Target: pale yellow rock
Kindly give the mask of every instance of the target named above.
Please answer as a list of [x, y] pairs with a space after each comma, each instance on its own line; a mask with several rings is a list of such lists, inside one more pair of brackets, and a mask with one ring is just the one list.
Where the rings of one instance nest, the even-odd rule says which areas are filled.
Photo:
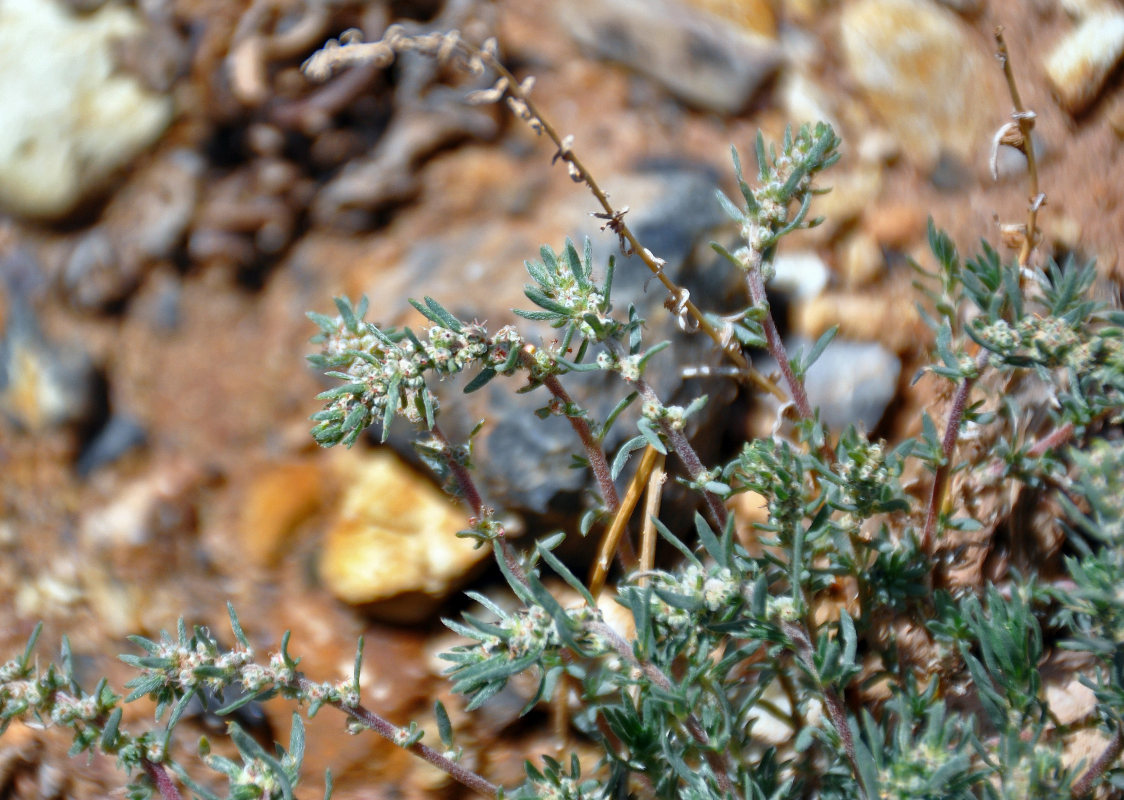
[[1005, 97], [1000, 104], [996, 70], [988, 54], [957, 15], [929, 0], [859, 0], [846, 6], [840, 21], [840, 35], [847, 69], [868, 103], [901, 144], [904, 155], [923, 170], [933, 170], [943, 150], [969, 162], [985, 147], [996, 112], [1009, 104]]
[[802, 233], [809, 241], [821, 244], [826, 243], [838, 234], [840, 230], [862, 216], [865, 211], [876, 203], [882, 190], [883, 181], [881, 167], [876, 164], [864, 164], [848, 172], [833, 175], [821, 182], [830, 187], [830, 191], [814, 200], [810, 216], [824, 217], [824, 224]]
[[57, 0], [0, 0], [0, 203], [17, 214], [51, 218], [64, 215], [108, 177], [159, 137], [173, 116], [172, 98], [147, 92], [136, 78], [116, 71], [113, 52], [118, 41], [145, 33], [138, 13], [112, 1], [90, 15], [72, 15]]
[[875, 238], [865, 231], [860, 231], [848, 237], [841, 245], [841, 270], [844, 283], [849, 287], [861, 286], [877, 280], [885, 269], [885, 260], [881, 248]]
[[466, 512], [424, 478], [386, 450], [366, 454], [344, 453], [340, 458], [341, 484], [346, 487], [340, 503], [340, 513], [326, 534], [321, 550], [319, 570], [323, 582], [338, 599], [351, 604], [369, 604], [397, 598], [403, 600], [387, 613], [401, 620], [423, 618], [430, 608], [459, 584], [474, 567], [492, 552], [487, 548], [475, 549], [471, 540], [454, 535], [468, 526]]
[[792, 308], [793, 331], [813, 340], [835, 324], [839, 326], [839, 338], [860, 341], [877, 341], [895, 353], [907, 352], [928, 335], [914, 304], [914, 298], [895, 287], [888, 291], [875, 294], [868, 291], [830, 292]]
[[1097, 98], [1108, 76], [1124, 53], [1124, 12], [1117, 10], [1088, 16], [1051, 50], [1045, 61], [1045, 70], [1063, 108], [1073, 114], [1080, 113]]

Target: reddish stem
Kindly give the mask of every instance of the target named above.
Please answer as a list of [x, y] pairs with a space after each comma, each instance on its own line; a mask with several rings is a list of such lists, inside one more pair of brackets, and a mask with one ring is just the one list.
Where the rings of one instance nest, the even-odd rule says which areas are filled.
[[[942, 441], [942, 462], [937, 468], [928, 504], [926, 520], [921, 540], [922, 553], [930, 554], [940, 509], [952, 468], [952, 461], [959, 435], [960, 425], [970, 392], [977, 377], [964, 377], [952, 402], [945, 432]], [[976, 360], [977, 372], [985, 366], [989, 353], [982, 349]]]
[[851, 764], [854, 775], [863, 791], [863, 796], [869, 796], [861, 778], [862, 773], [859, 768], [853, 739], [842, 700], [834, 688], [823, 684], [820, 679], [814, 663], [814, 649], [808, 636], [804, 629], [794, 623], [782, 623], [782, 630], [793, 642], [797, 656], [819, 685], [823, 695], [825, 707], [831, 720], [839, 735], [846, 755]]
[[146, 758], [141, 758], [141, 766], [158, 790], [163, 800], [183, 800], [180, 792], [162, 764], [151, 761]]
[[1071, 799], [1079, 800], [1089, 794], [1097, 782], [1119, 757], [1124, 747], [1124, 739], [1121, 728], [1117, 725], [1112, 737], [1099, 757], [1092, 763], [1081, 777], [1071, 788]]
[[762, 323], [768, 349], [779, 367], [791, 395], [794, 406], [802, 419], [812, 419], [814, 414], [803, 383], [793, 372], [782, 341], [771, 314], [762, 276], [759, 270], [751, 269], [746, 275], [747, 288], [754, 305], [767, 310]]
[[[620, 500], [611, 476], [611, 471], [604, 451], [600, 443], [593, 434], [588, 422], [584, 417], [567, 415], [567, 419], [581, 441], [591, 468], [597, 482], [602, 501], [609, 513], [615, 513], [620, 506]], [[555, 375], [543, 379], [543, 385], [567, 408], [574, 406], [572, 400]]]
[[[487, 796], [496, 797], [499, 787], [472, 771], [445, 756], [441, 753], [419, 741], [404, 748], [432, 764], [466, 787]], [[349, 706], [334, 702], [335, 707], [393, 743], [398, 744], [405, 731], [362, 705]], [[301, 679], [302, 688], [309, 689], [313, 684], [305, 679]]]
[[1072, 422], [1067, 422], [1041, 439], [1026, 452], [1028, 456], [1034, 458], [1040, 458], [1048, 451], [1057, 447], [1067, 442], [1072, 438], [1076, 428]]
[[[433, 424], [430, 433], [442, 446], [441, 451], [446, 464], [458, 486], [462, 496], [471, 509], [473, 515], [478, 522], [484, 520], [492, 515], [492, 510], [485, 506], [480, 493], [467, 469], [455, 459], [451, 443], [437, 424]], [[507, 539], [505, 529], [498, 523], [495, 537], [498, 542], [506, 564], [512, 573], [526, 586], [527, 582], [522, 566]]]

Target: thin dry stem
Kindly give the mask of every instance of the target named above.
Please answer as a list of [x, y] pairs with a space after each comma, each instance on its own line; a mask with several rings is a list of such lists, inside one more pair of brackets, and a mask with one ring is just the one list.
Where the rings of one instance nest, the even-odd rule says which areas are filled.
[[[556, 147], [555, 159], [564, 162], [572, 179], [586, 184], [603, 210], [595, 216], [606, 220], [606, 227], [618, 236], [624, 253], [637, 255], [669, 293], [669, 303], [692, 320], [692, 328], [703, 331], [753, 384], [785, 401], [784, 393], [775, 383], [752, 367], [736, 341], [730, 341], [721, 330], [710, 323], [701, 311], [689, 298], [689, 293], [669, 278], [663, 270], [664, 263], [643, 246], [624, 219], [626, 209], [617, 209], [574, 149], [572, 136], [562, 136], [529, 96], [533, 78], [520, 82], [497, 57], [493, 46], [475, 47], [454, 33], [442, 40], [442, 54], [447, 58], [449, 48], [454, 48], [467, 58], [467, 66], [476, 73], [483, 65], [493, 70], [499, 77], [492, 89], [474, 92], [472, 102], [494, 102], [506, 96], [510, 109], [530, 125], [535, 132], [545, 134]], [[324, 80], [336, 67], [367, 61], [385, 65], [397, 49], [433, 49], [430, 41], [413, 40], [395, 26], [391, 26], [382, 41], [364, 44], [356, 41], [354, 36], [344, 43], [332, 41], [305, 63], [304, 70], [311, 77]]]
[[656, 536], [655, 521], [658, 517], [662, 493], [662, 488], [667, 476], [664, 471], [665, 455], [658, 454], [648, 479], [643, 524], [641, 534], [640, 575], [639, 584], [643, 585], [648, 581], [646, 576], [654, 567]]
[[1002, 67], [1014, 109], [1012, 116], [1019, 128], [1021, 136], [1021, 149], [1027, 159], [1029, 196], [1025, 237], [1020, 248], [1018, 260], [1020, 268], [1027, 266], [1037, 238], [1037, 213], [1044, 201], [1039, 189], [1037, 164], [1031, 134], [1036, 116], [1023, 106], [1017, 85], [1002, 27], [996, 27], [994, 34], [998, 50], [997, 55]]
[[598, 554], [588, 583], [591, 594], [596, 598], [603, 589], [612, 557], [618, 550], [629, 519], [641, 495], [644, 484], [653, 467], [658, 452], [649, 445], [643, 455], [637, 470], [611, 523], [602, 538]]

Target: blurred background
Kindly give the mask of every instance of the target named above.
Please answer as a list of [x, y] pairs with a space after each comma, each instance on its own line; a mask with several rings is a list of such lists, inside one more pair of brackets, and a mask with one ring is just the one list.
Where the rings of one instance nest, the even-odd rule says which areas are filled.
[[[496, 35], [503, 60], [518, 76], [537, 76], [533, 97], [579, 153], [639, 234], [707, 311], [731, 311], [746, 301], [706, 244], [734, 239], [714, 199], [715, 186], [735, 194], [728, 149], [736, 144], [750, 173], [755, 131], [779, 138], [786, 123], [829, 120], [843, 139], [843, 159], [820, 181], [835, 188], [812, 209], [826, 224], [786, 241], [771, 290], [788, 338], [799, 343], [839, 324], [841, 335], [809, 387], [833, 427], [853, 422], [892, 441], [918, 424], [919, 410], [938, 401], [933, 382], [912, 383], [930, 341], [915, 309], [910, 258], [931, 266], [924, 241], [930, 215], [965, 251], [1025, 218], [1026, 159], [1003, 147], [991, 173], [992, 139], [1012, 108], [994, 53], [993, 28], [1004, 25], [1024, 103], [1039, 115], [1034, 144], [1041, 161], [1043, 255], [1098, 259], [1104, 297], [1117, 296], [1121, 229], [1124, 9], [1112, 0], [367, 0], [0, 0], [0, 645], [14, 655], [42, 619], [41, 659], [52, 658], [66, 632], [87, 690], [104, 674], [118, 690], [131, 675], [114, 657], [130, 649], [126, 634], [157, 635], [183, 617], [231, 641], [224, 603], [231, 601], [263, 655], [288, 631], [309, 677], [332, 681], [350, 673], [356, 636], [367, 636], [364, 700], [396, 723], [428, 719], [434, 696], [446, 699], [473, 767], [508, 786], [520, 780], [522, 756], [551, 750], [550, 732], [537, 715], [518, 721], [519, 687], [467, 718], [444, 686], [436, 653], [454, 643], [437, 618], [457, 611], [464, 586], [495, 581], [480, 553], [453, 536], [465, 517], [411, 462], [408, 430], [394, 430], [390, 446], [318, 451], [307, 433], [323, 382], [303, 361], [314, 329], [304, 311], [332, 312], [332, 296], [370, 297], [370, 318], [384, 325], [420, 324], [405, 298], [432, 295], [461, 316], [501, 325], [522, 300], [523, 261], [569, 238], [593, 237], [600, 268], [617, 243], [599, 228], [594, 199], [551, 162], [552, 148], [502, 107], [464, 105], [464, 93], [491, 84], [409, 55], [385, 70], [359, 66], [318, 85], [303, 77], [299, 65], [327, 39], [357, 27], [373, 40], [393, 21], [416, 31], [458, 29], [472, 42]], [[585, 503], [582, 473], [569, 470], [570, 432], [545, 426], [527, 412], [545, 400], [519, 401], [501, 384], [445, 412], [454, 433], [488, 419], [478, 446], [479, 479], [512, 528], [531, 536], [573, 524]], [[370, 735], [351, 737], [330, 709], [311, 722], [304, 794], [315, 795], [325, 767], [332, 766], [338, 798], [457, 796], [441, 774]], [[67, 759], [68, 734], [15, 726], [0, 739], [0, 797], [102, 797], [125, 783], [107, 759]], [[719, 385], [697, 435], [712, 458], [769, 429], [776, 410]], [[650, 321], [649, 342], [676, 335], [639, 263], [619, 267], [617, 297], [636, 293]], [[706, 343], [689, 339], [659, 378], [669, 396], [697, 391], [680, 369], [716, 363]], [[265, 741], [288, 739], [288, 705], [250, 706], [243, 721]], [[189, 762], [198, 736], [223, 727], [199, 708], [179, 729], [178, 753]], [[125, 720], [136, 731], [151, 723], [151, 709], [135, 703]]]

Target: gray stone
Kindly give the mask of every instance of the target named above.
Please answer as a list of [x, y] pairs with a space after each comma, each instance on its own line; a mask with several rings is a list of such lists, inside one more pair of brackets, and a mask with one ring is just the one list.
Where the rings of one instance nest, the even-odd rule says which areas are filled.
[[24, 298], [13, 297], [9, 317], [0, 341], [0, 409], [25, 430], [36, 432], [62, 425], [82, 423], [95, 411], [97, 373], [88, 354], [74, 342], [63, 345], [48, 341], [40, 329], [31, 306]]
[[879, 344], [835, 340], [809, 370], [806, 379], [806, 387], [811, 403], [820, 409], [821, 419], [830, 429], [838, 431], [850, 424], [854, 424], [863, 431], [871, 431], [877, 426], [890, 402], [895, 397], [901, 366], [898, 357]]
[[114, 414], [82, 450], [74, 467], [79, 475], [85, 477], [96, 470], [117, 460], [126, 453], [143, 445], [147, 438], [146, 431], [137, 420], [125, 415]]
[[700, 11], [694, 11], [669, 0], [563, 0], [555, 5], [563, 22], [575, 39], [601, 57], [623, 64], [653, 79], [686, 103], [710, 111], [733, 115], [746, 108], [762, 85], [776, 72], [782, 61], [781, 51], [775, 42]]

